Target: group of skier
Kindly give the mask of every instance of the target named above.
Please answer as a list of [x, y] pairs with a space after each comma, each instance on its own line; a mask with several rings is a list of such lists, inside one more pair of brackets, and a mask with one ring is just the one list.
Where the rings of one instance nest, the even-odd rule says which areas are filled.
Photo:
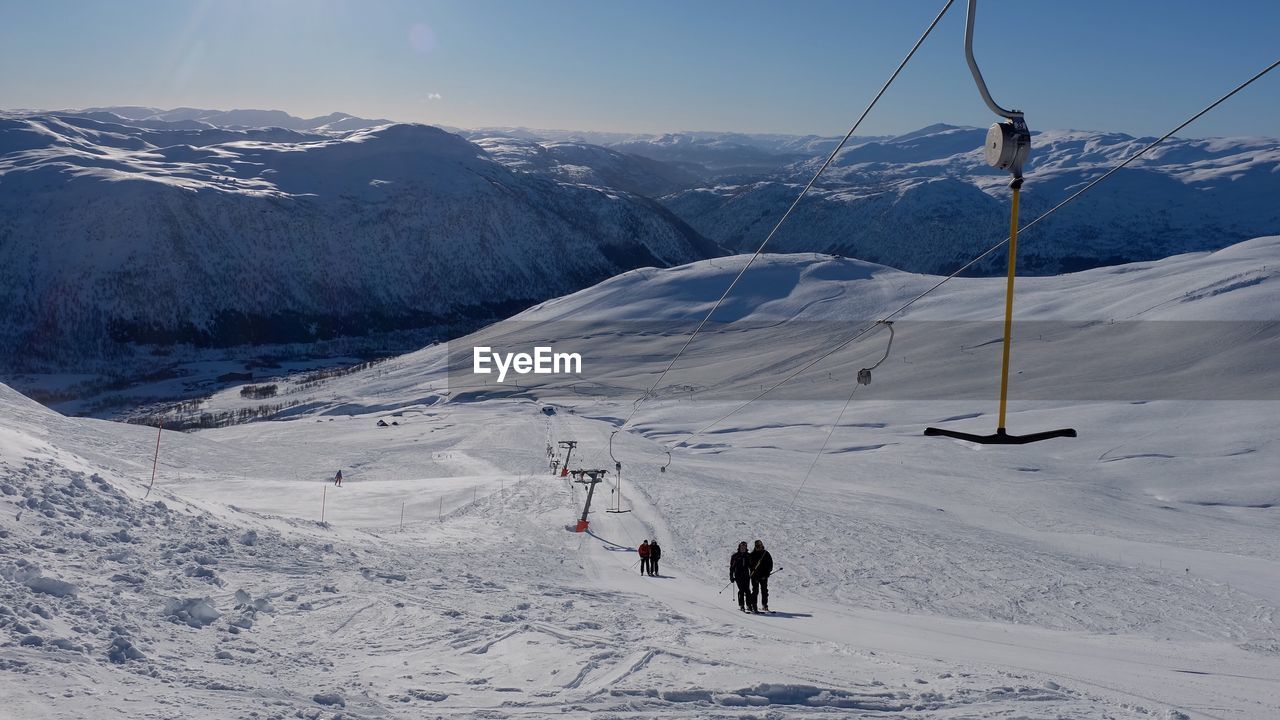
[[748, 543], [744, 541], [740, 542], [736, 551], [731, 557], [729, 566], [731, 583], [737, 583], [737, 600], [740, 611], [752, 613], [769, 612], [769, 601], [768, 580], [773, 571], [773, 559], [761, 540], [755, 540], [753, 549], [748, 550]]
[[661, 558], [661, 548], [656, 538], [651, 542], [646, 539], [641, 544], [638, 549], [638, 553], [640, 557], [640, 574], [655, 577], [659, 575], [658, 569], [658, 565]]
[[[768, 580], [774, 569], [772, 557], [761, 540], [755, 540], [753, 548], [749, 550], [747, 541], [740, 542], [729, 563], [730, 583], [737, 584], [737, 603], [741, 611], [750, 613], [769, 612], [769, 599]], [[650, 541], [646, 539], [638, 547], [640, 574], [654, 577], [659, 576], [659, 563], [662, 551], [657, 539]], [[334, 484], [341, 487], [343, 477], [340, 469], [333, 478]]]

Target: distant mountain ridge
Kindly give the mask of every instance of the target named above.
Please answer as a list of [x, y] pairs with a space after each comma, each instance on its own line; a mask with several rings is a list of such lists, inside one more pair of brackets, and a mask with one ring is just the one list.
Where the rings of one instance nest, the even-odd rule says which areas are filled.
[[334, 136], [283, 129], [149, 129], [73, 116], [0, 117], [0, 368], [92, 368], [130, 355], [138, 344], [207, 346], [299, 342], [501, 317], [544, 299], [636, 267], [676, 265], [721, 252], [653, 200], [622, 191], [573, 185], [510, 170], [470, 142], [438, 128], [395, 123]]
[[133, 124], [185, 124], [190, 127], [227, 127], [254, 128], [277, 127], [301, 131], [324, 132], [344, 132], [391, 124], [392, 120], [363, 118], [339, 112], [311, 118], [301, 118], [279, 110], [236, 109], [232, 110], [215, 110], [183, 107], [166, 110], [156, 108], [133, 106], [88, 108], [82, 111], [86, 116], [107, 121], [111, 120], [103, 115], [113, 115], [128, 120]]
[[[637, 267], [674, 265], [756, 247], [839, 140], [833, 137], [707, 132], [656, 135], [496, 128], [461, 130], [374, 120], [338, 113], [306, 119], [278, 111], [114, 106], [63, 112], [0, 112], [0, 370], [100, 368], [145, 347], [296, 343], [436, 326], [467, 327]], [[895, 137], [854, 138], [769, 246], [769, 251], [835, 253], [916, 272], [949, 273], [1007, 233], [1007, 177], [982, 163], [983, 129], [937, 124]], [[1173, 139], [1024, 236], [1019, 271], [1046, 274], [1217, 248], [1280, 231], [1280, 143], [1270, 138]], [[1035, 133], [1024, 196], [1024, 224], [1151, 140], [1117, 133], [1046, 131]], [[1003, 258], [992, 257], [977, 274], [1002, 272]]]
[[[986, 129], [939, 123], [894, 137], [853, 138], [768, 247], [774, 252], [821, 252], [855, 257], [911, 271], [948, 274], [1007, 234], [1008, 210], [1007, 175], [986, 166], [981, 155]], [[1183, 139], [1175, 136], [1027, 233], [1019, 265], [1024, 274], [1051, 274], [1223, 247], [1280, 230], [1280, 140], [1262, 137]], [[736, 252], [755, 249], [836, 145], [837, 138], [681, 132], [658, 136], [549, 132], [540, 140], [534, 130], [510, 129], [508, 151], [494, 156], [516, 169], [562, 178], [568, 175], [558, 162], [530, 162], [531, 155], [563, 142], [586, 143], [592, 136], [613, 152], [663, 162], [680, 170], [683, 186], [656, 198], [705, 236]], [[1023, 196], [1024, 225], [1154, 140], [1114, 132], [1050, 130], [1035, 132]], [[971, 270], [976, 274], [1002, 273], [1003, 259], [998, 254]], [[648, 182], [644, 190], [659, 192], [672, 183]], [[482, 142], [496, 148], [498, 134], [489, 134]], [[693, 186], [686, 176], [702, 178]]]
[[[916, 272], [949, 273], [1007, 234], [1008, 209], [1007, 175], [986, 166], [981, 154], [985, 129], [937, 125], [891, 139], [858, 143], [846, 148], [773, 240], [770, 251], [837, 253]], [[1280, 141], [1270, 138], [1170, 139], [1028, 233], [1018, 269], [1032, 274], [1049, 274], [1219, 248], [1280, 229]], [[703, 234], [738, 252], [756, 247], [825, 158], [816, 156], [770, 173], [683, 191], [662, 198], [662, 202]], [[1034, 133], [1023, 193], [1023, 225], [1154, 140], [1113, 133], [1052, 130]], [[976, 271], [999, 272], [1003, 261], [997, 256]]]
[[[619, 152], [673, 165], [709, 181], [729, 177], [760, 174], [774, 171], [817, 155], [828, 155], [836, 146], [841, 138], [812, 135], [801, 135], [699, 131], [658, 134], [640, 134], [499, 127], [455, 131], [470, 139], [502, 137], [538, 143], [571, 143], [597, 145]], [[887, 138], [859, 137], [856, 142], [868, 142]]]
[[549, 176], [565, 182], [615, 188], [651, 197], [657, 197], [681, 190], [701, 186], [706, 179], [702, 166], [690, 168], [684, 165], [659, 161], [640, 155], [621, 152], [611, 148], [574, 141], [536, 141], [505, 137], [477, 137], [472, 141], [487, 151], [490, 156], [514, 170]]

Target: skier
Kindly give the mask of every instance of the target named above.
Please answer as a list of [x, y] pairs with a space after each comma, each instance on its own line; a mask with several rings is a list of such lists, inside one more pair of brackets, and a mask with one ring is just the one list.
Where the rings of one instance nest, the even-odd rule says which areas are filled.
[[743, 541], [739, 543], [737, 551], [731, 556], [730, 565], [730, 582], [736, 582], [738, 591], [737, 596], [739, 609], [744, 612], [756, 612], [755, 599], [750, 590], [750, 562], [747, 542]]
[[649, 576], [658, 576], [658, 564], [661, 557], [661, 549], [656, 538], [649, 546]]
[[641, 575], [648, 574], [650, 553], [650, 546], [646, 538], [638, 548], [638, 553], [640, 557], [640, 571]]
[[755, 540], [754, 548], [749, 557], [751, 568], [751, 584], [750, 593], [753, 611], [756, 605], [757, 596], [759, 596], [760, 604], [764, 612], [769, 612], [768, 602], [769, 600], [768, 579], [773, 570], [773, 563], [771, 555], [765, 548], [762, 540]]
[[341, 469], [339, 470], [334, 477], [334, 482], [335, 486], [340, 487], [342, 486], [342, 482], [343, 478]]

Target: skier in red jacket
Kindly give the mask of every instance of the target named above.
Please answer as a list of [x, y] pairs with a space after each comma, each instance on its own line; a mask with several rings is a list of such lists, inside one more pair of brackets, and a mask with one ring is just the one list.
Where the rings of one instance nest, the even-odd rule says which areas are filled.
[[648, 574], [649, 566], [650, 548], [647, 539], [642, 542], [638, 549], [638, 553], [640, 557], [640, 574], [644, 575]]

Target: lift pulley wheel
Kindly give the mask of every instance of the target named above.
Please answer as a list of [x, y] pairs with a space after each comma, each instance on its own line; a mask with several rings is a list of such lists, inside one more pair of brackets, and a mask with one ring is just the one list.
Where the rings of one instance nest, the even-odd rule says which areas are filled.
[[1016, 177], [1022, 177], [1022, 168], [1029, 155], [1031, 144], [1031, 135], [1024, 119], [1019, 117], [1011, 120], [993, 123], [988, 130], [984, 150], [985, 159], [989, 166], [1010, 172]]

